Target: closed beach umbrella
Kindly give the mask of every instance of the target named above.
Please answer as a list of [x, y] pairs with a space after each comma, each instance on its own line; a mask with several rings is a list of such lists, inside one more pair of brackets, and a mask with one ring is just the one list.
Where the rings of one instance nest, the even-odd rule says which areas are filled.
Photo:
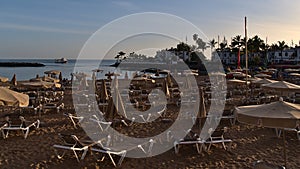
[[166, 78], [167, 80], [167, 85], [171, 87], [173, 87], [173, 84], [172, 79], [170, 73], [168, 73]]
[[199, 116], [202, 118], [205, 118], [207, 114], [205, 104], [205, 100], [203, 88], [201, 86], [200, 91], [200, 112]]
[[190, 90], [192, 87], [192, 85], [190, 81], [189, 76], [185, 76], [184, 86], [183, 84], [184, 89]]
[[117, 113], [123, 115], [124, 115], [125, 118], [127, 118], [127, 116], [124, 105], [123, 101], [119, 92], [118, 88], [114, 88], [114, 92], [113, 92], [111, 97], [109, 99], [108, 105], [108, 109], [106, 116], [107, 118], [111, 119], [115, 118], [115, 116]]
[[114, 79], [113, 79], [111, 84], [111, 88], [118, 88], [119, 87], [117, 75], [114, 75]]
[[162, 87], [162, 91], [163, 90], [166, 96], [166, 97], [170, 97], [170, 94], [167, 82], [165, 79]]
[[126, 80], [128, 80], [129, 79], [128, 74], [128, 72], [126, 72], [124, 78]]
[[294, 128], [299, 127], [300, 121], [300, 105], [286, 102], [285, 103], [281, 97], [279, 101], [268, 104], [259, 105], [243, 106], [236, 108], [235, 112], [238, 121], [243, 123], [262, 126], [264, 127], [275, 128], [279, 128], [283, 129], [284, 154], [285, 166], [287, 165], [286, 153], [285, 140], [285, 135], [284, 128]]
[[63, 79], [61, 71], [59, 74], [59, 81], [61, 82]]
[[108, 94], [105, 80], [103, 78], [101, 83], [100, 98], [103, 103], [104, 102], [108, 100]]
[[0, 99], [1, 103], [5, 105], [12, 106], [18, 105], [20, 107], [25, 107], [29, 105], [29, 96], [25, 94], [19, 93], [9, 89], [8, 88], [0, 87]]
[[14, 74], [12, 80], [11, 79], [11, 84], [15, 86], [17, 85], [16, 74]]

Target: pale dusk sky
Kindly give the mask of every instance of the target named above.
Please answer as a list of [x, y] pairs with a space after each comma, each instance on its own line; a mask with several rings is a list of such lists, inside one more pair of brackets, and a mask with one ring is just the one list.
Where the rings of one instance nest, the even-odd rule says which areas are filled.
[[[0, 2], [0, 59], [9, 58], [58, 58], [62, 57], [71, 58], [76, 58], [82, 47], [92, 34], [100, 28], [109, 23], [121, 17], [132, 14], [146, 12], [158, 12], [171, 14], [187, 20], [197, 26], [210, 39], [217, 39], [219, 34], [221, 40], [225, 36], [230, 42], [230, 38], [236, 35], [240, 35], [244, 36], [244, 17], [247, 16], [248, 20], [248, 29], [249, 37], [258, 34], [264, 41], [268, 36], [268, 44], [284, 40], [290, 45], [292, 41], [298, 45], [300, 38], [300, 1], [296, 0], [254, 0], [250, 1], [242, 0], [191, 0], [183, 1], [179, 0], [171, 1], [161, 0], [143, 1], [137, 0], [127, 1], [115, 0], [107, 1], [87, 0], [83, 1], [75, 0], [53, 0], [49, 1], [31, 0], [11, 0]], [[193, 44], [192, 35], [192, 31], [187, 37], [189, 44]], [[161, 48], [170, 47], [175, 44], [169, 44]], [[185, 41], [186, 37], [182, 36], [180, 40]], [[116, 32], [111, 32], [112, 37]], [[128, 28], [128, 24], [123, 26]], [[137, 24], [132, 26], [141, 26]]]

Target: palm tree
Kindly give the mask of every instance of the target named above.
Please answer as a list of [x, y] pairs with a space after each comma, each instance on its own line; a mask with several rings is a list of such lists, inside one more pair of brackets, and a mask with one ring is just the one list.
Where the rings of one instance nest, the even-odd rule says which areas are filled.
[[281, 52], [281, 62], [283, 59], [283, 50], [289, 47], [287, 45], [285, 42], [286, 41], [278, 41], [278, 48]]
[[264, 65], [265, 66], [267, 66], [267, 60], [268, 60], [267, 56], [267, 52], [270, 48], [270, 46], [268, 44], [264, 43], [263, 43], [261, 47], [262, 51], [263, 51]]
[[194, 34], [193, 36], [193, 40], [196, 41], [197, 41], [198, 37], [198, 34]]
[[197, 48], [197, 49], [201, 49], [202, 51], [203, 53], [204, 51], [208, 46], [206, 44], [208, 43], [204, 42], [201, 38], [199, 38], [198, 34], [194, 34], [193, 37], [193, 39], [196, 43], [198, 47]]
[[251, 37], [253, 48], [253, 52], [259, 52], [262, 47], [264, 46], [264, 42], [261, 38], [256, 35], [252, 38]]
[[227, 43], [223, 42], [221, 43], [220, 44], [220, 50], [223, 51], [224, 51], [227, 45]]
[[209, 41], [208, 44], [211, 48], [211, 52], [217, 43], [215, 40], [216, 39], [213, 39]]
[[243, 46], [244, 44], [244, 43], [241, 38], [241, 35], [238, 35], [236, 36], [232, 39], [230, 47], [231, 46], [233, 48], [239, 48]]

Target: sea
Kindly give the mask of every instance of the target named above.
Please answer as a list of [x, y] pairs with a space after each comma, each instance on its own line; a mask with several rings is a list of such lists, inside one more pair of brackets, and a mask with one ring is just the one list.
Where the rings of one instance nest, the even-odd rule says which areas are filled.
[[[55, 63], [53, 59], [0, 59], [0, 62], [24, 62], [37, 63], [41, 63], [45, 65], [44, 67], [0, 67], [0, 76], [2, 77], [6, 77], [10, 79], [12, 78], [15, 73], [18, 81], [28, 80], [36, 77], [36, 75], [43, 76], [45, 71], [54, 70], [58, 70], [62, 72], [63, 79], [64, 78], [70, 79], [71, 77], [71, 73], [82, 72], [86, 74], [91, 78], [92, 72], [93, 74], [92, 70], [98, 68], [103, 70], [102, 74], [101, 72], [97, 73], [97, 78], [105, 78], [105, 73], [109, 72], [113, 72], [117, 69], [108, 65], [115, 63], [115, 60], [101, 60], [103, 61], [95, 60], [80, 60], [72, 59], [68, 60], [68, 62], [64, 64]], [[120, 78], [124, 77], [125, 73], [123, 71]], [[127, 74], [130, 76], [131, 72]], [[76, 69], [74, 69], [74, 68], [76, 64]]]

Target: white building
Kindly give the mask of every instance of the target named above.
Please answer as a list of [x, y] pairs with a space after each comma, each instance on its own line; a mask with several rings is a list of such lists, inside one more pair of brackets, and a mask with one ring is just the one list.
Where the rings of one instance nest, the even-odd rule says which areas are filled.
[[269, 63], [299, 63], [300, 61], [300, 47], [296, 47], [294, 48], [288, 49], [281, 51], [271, 51], [267, 52], [267, 58]]
[[[220, 51], [216, 53], [218, 53], [217, 57], [218, 56], [223, 64], [229, 65], [233, 65], [237, 64], [237, 55], [234, 53], [228, 50], [229, 51]], [[212, 58], [212, 60], [215, 60], [216, 55], [213, 55]]]

